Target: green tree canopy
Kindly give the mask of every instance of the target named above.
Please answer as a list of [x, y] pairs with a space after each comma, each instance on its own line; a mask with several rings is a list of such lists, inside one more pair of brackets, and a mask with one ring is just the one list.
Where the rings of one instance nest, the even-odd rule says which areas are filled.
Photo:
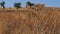
[[27, 4], [26, 5], [30, 6], [30, 7], [34, 5], [34, 3], [32, 3], [29, 1], [25, 3]]
[[19, 1], [18, 3], [14, 3], [14, 7], [19, 8], [21, 8], [21, 3]]

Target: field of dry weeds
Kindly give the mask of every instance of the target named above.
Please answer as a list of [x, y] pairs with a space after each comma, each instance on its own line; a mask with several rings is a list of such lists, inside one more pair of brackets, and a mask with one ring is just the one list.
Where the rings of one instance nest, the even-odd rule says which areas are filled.
[[1, 11], [0, 14], [0, 34], [60, 34], [60, 9], [56, 8], [51, 8], [45, 7], [45, 8], [37, 10], [32, 9], [22, 10], [15, 11], [11, 11], [5, 10], [7, 11]]

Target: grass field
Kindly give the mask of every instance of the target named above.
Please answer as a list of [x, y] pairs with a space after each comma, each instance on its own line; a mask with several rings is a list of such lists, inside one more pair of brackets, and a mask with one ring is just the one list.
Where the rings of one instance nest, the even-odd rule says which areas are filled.
[[19, 9], [18, 11], [13, 9], [14, 8], [10, 9], [7, 10], [6, 8], [3, 12], [3, 8], [1, 9], [0, 7], [0, 34], [60, 34], [60, 8], [46, 7], [39, 9], [31, 9], [31, 8], [24, 10], [26, 9], [21, 10], [23, 9]]

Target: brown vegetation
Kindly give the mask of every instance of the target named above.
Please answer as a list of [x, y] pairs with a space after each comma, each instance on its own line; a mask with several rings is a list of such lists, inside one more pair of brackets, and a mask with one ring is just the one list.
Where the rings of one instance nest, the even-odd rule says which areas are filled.
[[48, 7], [43, 7], [45, 8], [36, 9], [38, 10], [34, 9], [30, 9], [32, 8], [26, 9], [26, 10], [22, 8], [18, 10], [18, 13], [16, 10], [12, 9], [12, 8], [7, 10], [6, 8], [4, 12], [1, 8], [0, 11], [0, 34], [60, 34], [60, 8], [56, 8]]

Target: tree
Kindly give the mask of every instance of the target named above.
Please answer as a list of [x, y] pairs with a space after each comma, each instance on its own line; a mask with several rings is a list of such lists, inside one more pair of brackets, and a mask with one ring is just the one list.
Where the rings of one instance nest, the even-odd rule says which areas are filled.
[[27, 3], [26, 1], [26, 5], [30, 6], [31, 4], [32, 3], [28, 1]]
[[18, 3], [14, 3], [14, 7], [18, 8], [16, 9], [21, 8], [21, 3], [19, 1]]
[[3, 0], [0, 4], [3, 8], [3, 12], [5, 7], [5, 5], [4, 7], [5, 3]]
[[27, 4], [26, 5], [30, 6], [30, 7], [34, 5], [34, 4], [29, 1], [25, 3]]
[[5, 3], [3, 0], [1, 3], [0, 3], [3, 8], [5, 8], [5, 5], [4, 7]]

